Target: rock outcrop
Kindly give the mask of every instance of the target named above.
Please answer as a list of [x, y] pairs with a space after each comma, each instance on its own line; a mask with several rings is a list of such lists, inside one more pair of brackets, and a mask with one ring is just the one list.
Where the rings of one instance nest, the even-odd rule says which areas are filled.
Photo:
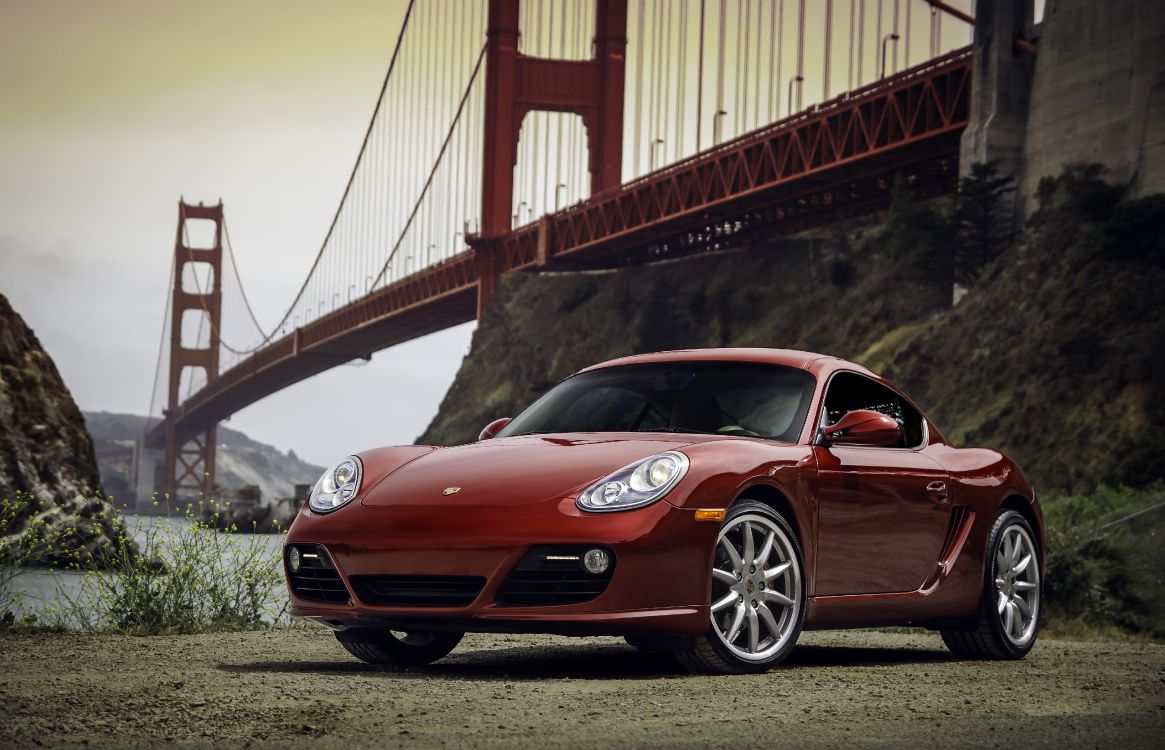
[[[103, 497], [92, 441], [83, 417], [55, 365], [34, 334], [4, 296], [0, 294], [0, 557], [29, 565], [76, 561], [101, 565], [125, 528]], [[51, 546], [40, 543], [44, 539], [54, 540]]]

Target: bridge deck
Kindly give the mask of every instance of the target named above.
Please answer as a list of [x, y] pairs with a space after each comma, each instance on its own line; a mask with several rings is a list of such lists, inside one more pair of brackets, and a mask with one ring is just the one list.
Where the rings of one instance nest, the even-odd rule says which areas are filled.
[[[497, 238], [471, 238], [474, 248], [368, 295], [273, 342], [225, 372], [182, 404], [178, 414], [171, 414], [180, 441], [283, 388], [355, 358], [474, 319], [482, 254], [496, 275], [527, 268], [595, 263], [628, 264], [697, 251], [749, 225], [770, 227], [777, 232], [794, 231], [813, 219], [885, 205], [890, 174], [908, 171], [919, 188], [953, 187], [960, 135], [968, 120], [971, 79], [971, 53], [968, 47], [817, 106], [587, 200]], [[164, 435], [164, 422], [151, 431], [147, 441], [156, 445]]]

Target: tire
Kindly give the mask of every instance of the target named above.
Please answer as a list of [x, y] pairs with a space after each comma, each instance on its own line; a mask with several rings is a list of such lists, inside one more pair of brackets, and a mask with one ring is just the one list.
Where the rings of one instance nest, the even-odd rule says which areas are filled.
[[803, 556], [799, 542], [789, 523], [769, 506], [753, 501], [744, 501], [730, 509], [722, 525], [713, 555], [711, 611], [711, 621], [707, 635], [685, 640], [674, 652], [682, 663], [695, 672], [718, 674], [761, 673], [782, 663], [795, 646], [803, 624], [807, 600]]
[[401, 666], [420, 666], [429, 664], [445, 656], [453, 650], [463, 637], [464, 633], [416, 631], [399, 634], [395, 631], [362, 629], [350, 629], [335, 632], [336, 639], [354, 656], [370, 664]]
[[1042, 578], [1039, 566], [1040, 555], [1033, 531], [1024, 517], [1016, 511], [1004, 509], [998, 513], [991, 530], [984, 567], [983, 587], [973, 626], [965, 629], [945, 629], [941, 631], [942, 640], [957, 658], [979, 660], [1021, 660], [1033, 647], [1037, 638], [1042, 600]]

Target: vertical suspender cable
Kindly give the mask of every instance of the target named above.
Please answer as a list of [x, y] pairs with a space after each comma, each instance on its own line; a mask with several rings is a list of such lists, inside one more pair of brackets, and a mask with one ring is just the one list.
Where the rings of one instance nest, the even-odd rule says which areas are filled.
[[911, 4], [910, 0], [906, 0], [905, 8], [904, 39], [903, 50], [904, 48], [904, 56], [903, 67], [910, 67], [910, 44], [911, 22]]
[[751, 20], [752, 0], [744, 0], [744, 11], [741, 28], [743, 32], [744, 39], [742, 59], [742, 65], [739, 73], [741, 80], [740, 124], [737, 128], [737, 134], [745, 132], [749, 129], [747, 118], [748, 108], [749, 60], [751, 49]]
[[724, 108], [724, 64], [725, 46], [726, 4], [727, 0], [720, 0], [720, 14], [718, 20], [718, 55], [716, 101], [716, 111], [713, 122], [713, 145], [718, 145], [721, 139], [722, 123], [722, 118], [725, 113]]
[[753, 116], [754, 128], [761, 126], [761, 117], [759, 109], [761, 98], [760, 94], [763, 75], [762, 68], [763, 55], [762, 38], [762, 22], [764, 9], [762, 0], [758, 0], [757, 4], [756, 31], [756, 49], [753, 106]]
[[[564, 118], [560, 116], [557, 121], [556, 134], [557, 138], [555, 176], [554, 199], [554, 209], [556, 212], [559, 208], [558, 193], [563, 182], [562, 175], [562, 159]], [[567, 14], [564, 7], [564, 11], [561, 15], [558, 55], [566, 56], [566, 34]]]
[[[767, 104], [768, 108], [766, 120], [771, 123], [775, 118], [773, 107], [774, 58], [779, 42], [776, 33], [776, 19], [778, 0], [770, 0], [769, 49], [768, 69], [769, 81], [767, 88]], [[777, 71], [775, 80], [779, 80], [779, 67]]]
[[892, 71], [897, 74], [899, 68], [899, 41], [900, 37], [899, 32], [899, 0], [893, 0], [893, 17], [892, 38], [894, 51]]
[[942, 48], [942, 43], [941, 39], [942, 33], [942, 23], [944, 14], [938, 13], [937, 8], [934, 15], [935, 21], [935, 47], [934, 56], [941, 54]]
[[798, 112], [802, 109], [803, 95], [802, 97], [804, 76], [804, 46], [805, 24], [805, 0], [799, 0], [799, 7], [798, 37], [797, 54], [797, 104], [796, 109]]
[[431, 169], [427, 178], [421, 188], [420, 195], [414, 205], [396, 242], [390, 252], [374, 282], [375, 285], [383, 278], [398, 251], [418, 212], [421, 204], [426, 198], [436, 172], [448, 150], [448, 146], [457, 125], [463, 114], [485, 58], [486, 46], [483, 44], [463, 94], [461, 97], [448, 129], [445, 133]]
[[855, 33], [856, 11], [856, 0], [850, 0], [849, 31], [849, 53], [847, 71], [847, 91], [852, 91], [854, 88], [854, 53]]
[[684, 157], [684, 119], [687, 112], [685, 111], [687, 82], [687, 4], [685, 0], [683, 12], [679, 14], [677, 37], [679, 44], [677, 50], [678, 64], [676, 68], [676, 134], [673, 138], [675, 145], [672, 149], [672, 156], [677, 160]]
[[705, 37], [705, 0], [700, 0], [700, 13], [697, 78], [696, 123], [696, 141], [695, 149], [698, 153], [702, 148], [703, 97], [704, 59]]
[[857, 60], [856, 78], [855, 85], [860, 88], [863, 84], [864, 41], [865, 21], [865, 4], [866, 0], [859, 0], [858, 31]]
[[[543, 112], [535, 112], [530, 115], [533, 122], [531, 144], [534, 159], [526, 166], [531, 174], [531, 183], [528, 218], [541, 214], [541, 198], [539, 188], [539, 178], [540, 167], [544, 162], [543, 158], [544, 154], [540, 154], [538, 141], [540, 134], [542, 121], [547, 117]], [[535, 31], [534, 40], [537, 53], [541, 56], [545, 56], [545, 51], [542, 44], [543, 38], [543, 3], [538, 3], [535, 18]]]
[[934, 16], [938, 13], [938, 9], [931, 5], [931, 47], [929, 53], [928, 51], [926, 56], [933, 57], [939, 53], [934, 51]]
[[825, 11], [825, 37], [823, 75], [823, 88], [822, 101], [826, 101], [829, 99], [830, 79], [831, 47], [831, 38], [833, 15], [832, 9], [833, 5], [833, 0], [826, 0]]
[[632, 171], [632, 176], [638, 176], [642, 170], [641, 144], [644, 137], [642, 96], [643, 84], [644, 52], [645, 0], [640, 0], [638, 7], [637, 41], [635, 49], [636, 67], [635, 103], [634, 108], [635, 113], [634, 144], [634, 167]]
[[673, 103], [671, 99], [671, 92], [674, 86], [672, 75], [672, 64], [675, 56], [672, 47], [672, 12], [667, 12], [663, 21], [665, 43], [663, 47], [666, 51], [663, 62], [664, 73], [661, 78], [662, 90], [662, 107], [660, 121], [657, 126], [660, 131], [659, 135], [661, 156], [660, 166], [668, 162], [666, 155], [668, 146], [671, 140], [667, 125], [667, 115]]
[[651, 98], [655, 105], [650, 125], [651, 137], [648, 146], [649, 171], [656, 169], [655, 155], [657, 151], [656, 143], [659, 139], [659, 130], [661, 121], [662, 92], [664, 86], [663, 77], [664, 73], [663, 54], [662, 50], [664, 25], [660, 20], [660, 7], [656, 4], [652, 16], [656, 39], [653, 51], [653, 59], [655, 71], [651, 88]]
[[735, 47], [736, 47], [736, 63], [734, 71], [734, 87], [735, 95], [732, 114], [733, 122], [732, 135], [742, 132], [743, 124], [743, 114], [741, 104], [741, 92], [744, 66], [741, 54], [743, 49], [741, 42], [743, 15], [741, 7], [743, 0], [737, 0]]
[[774, 44], [777, 48], [777, 52], [776, 71], [774, 84], [775, 96], [775, 104], [774, 119], [780, 118], [780, 94], [782, 83], [782, 76], [781, 72], [784, 54], [783, 37], [784, 0], [777, 0], [778, 6], [777, 29]]

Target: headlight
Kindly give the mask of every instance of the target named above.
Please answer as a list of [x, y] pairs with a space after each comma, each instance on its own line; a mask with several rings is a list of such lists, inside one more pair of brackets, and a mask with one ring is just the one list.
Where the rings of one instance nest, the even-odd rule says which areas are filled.
[[645, 506], [661, 498], [675, 486], [685, 474], [689, 466], [689, 459], [678, 451], [668, 451], [640, 460], [621, 469], [595, 484], [579, 495], [576, 504], [581, 509], [589, 511], [618, 511]]
[[330, 512], [348, 503], [358, 492], [361, 479], [361, 464], [358, 458], [350, 456], [333, 468], [325, 472], [316, 483], [310, 495], [309, 505], [312, 510], [321, 513]]

